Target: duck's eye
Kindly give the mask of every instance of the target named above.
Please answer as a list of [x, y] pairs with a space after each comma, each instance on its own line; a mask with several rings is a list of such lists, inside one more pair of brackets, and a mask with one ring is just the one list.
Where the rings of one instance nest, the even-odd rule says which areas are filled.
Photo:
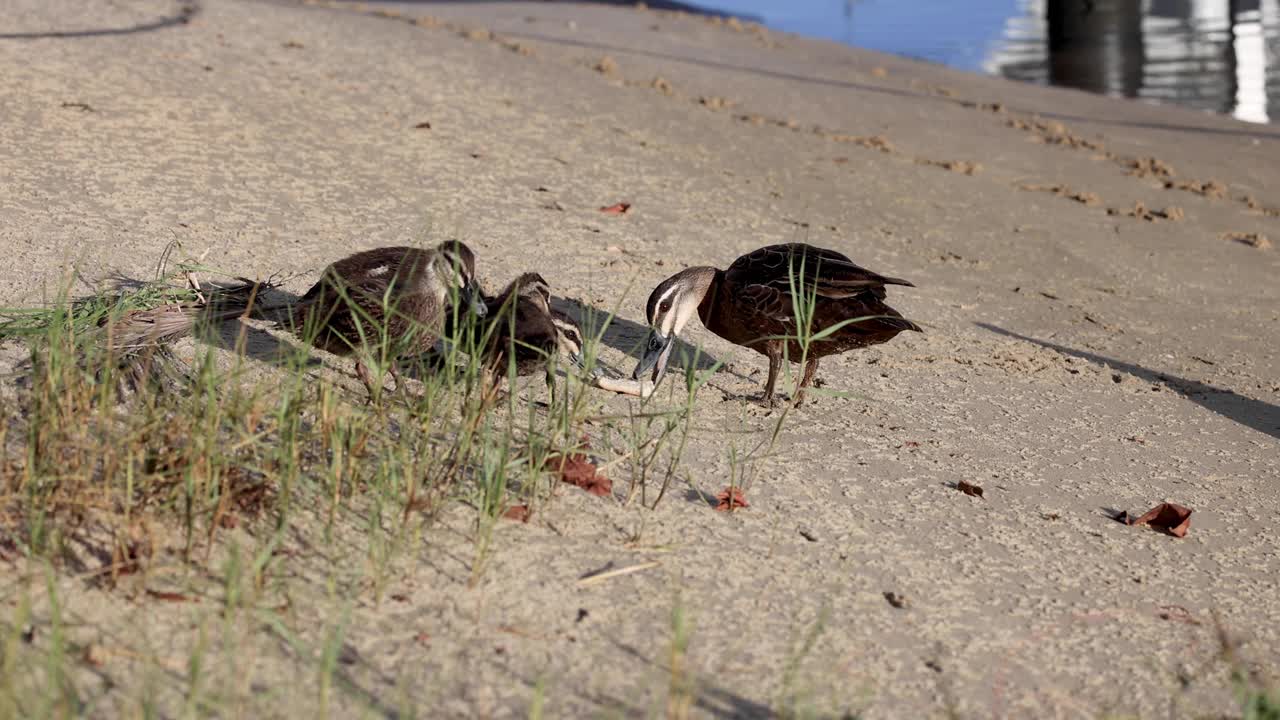
[[659, 310], [662, 314], [670, 311], [671, 305], [670, 301], [664, 301], [660, 303]]

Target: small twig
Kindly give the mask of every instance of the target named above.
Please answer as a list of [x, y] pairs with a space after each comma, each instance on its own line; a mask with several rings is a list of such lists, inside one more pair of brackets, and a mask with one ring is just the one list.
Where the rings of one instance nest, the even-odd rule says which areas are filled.
[[650, 561], [644, 563], [606, 571], [580, 578], [577, 582], [578, 587], [583, 587], [617, 577], [653, 568], [662, 564], [657, 561]]
[[184, 272], [184, 274], [191, 289], [195, 292], [196, 296], [202, 304], [207, 304], [207, 300], [201, 290], [201, 286], [199, 280], [194, 271], [188, 270]]
[[650, 438], [640, 445], [631, 449], [626, 452], [603, 464], [597, 465], [597, 472], [602, 473], [632, 456], [634, 454], [645, 449], [650, 445], [656, 442], [656, 438]]

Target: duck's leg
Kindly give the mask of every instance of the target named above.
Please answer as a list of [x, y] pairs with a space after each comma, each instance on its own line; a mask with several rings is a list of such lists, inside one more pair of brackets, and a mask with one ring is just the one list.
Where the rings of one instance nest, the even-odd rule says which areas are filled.
[[779, 343], [771, 342], [766, 345], [766, 354], [769, 360], [769, 368], [767, 381], [761, 401], [764, 406], [771, 408], [775, 406], [774, 390], [782, 362], [782, 351]]
[[796, 390], [793, 400], [794, 406], [799, 407], [803, 401], [804, 391], [812, 382], [816, 373], [820, 358], [812, 357], [807, 360], [802, 378]]
[[555, 374], [550, 363], [548, 363], [545, 368], [545, 378], [549, 396], [549, 407], [554, 407], [556, 396], [556, 387]]

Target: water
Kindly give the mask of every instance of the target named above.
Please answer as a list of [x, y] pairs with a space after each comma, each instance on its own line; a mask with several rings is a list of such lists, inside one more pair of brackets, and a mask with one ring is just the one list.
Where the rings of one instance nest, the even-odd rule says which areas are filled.
[[1180, 105], [1229, 115], [1251, 122], [1280, 122], [1280, 0], [704, 0], [706, 4], [730, 13], [758, 16], [770, 27], [1024, 81], [1072, 87], [1105, 94]]

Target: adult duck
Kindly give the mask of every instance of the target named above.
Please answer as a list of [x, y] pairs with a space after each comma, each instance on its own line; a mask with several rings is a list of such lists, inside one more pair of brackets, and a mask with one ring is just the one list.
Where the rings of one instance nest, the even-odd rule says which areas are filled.
[[921, 328], [884, 303], [887, 285], [914, 286], [906, 280], [883, 276], [860, 267], [839, 252], [801, 243], [766, 246], [737, 259], [725, 270], [704, 266], [687, 268], [660, 283], [647, 299], [646, 317], [651, 330], [643, 354], [632, 377], [637, 381], [648, 371], [655, 386], [665, 373], [674, 342], [695, 312], [706, 328], [729, 342], [755, 350], [769, 358], [769, 372], [761, 402], [772, 407], [776, 380], [783, 361], [805, 362], [804, 372], [793, 399], [799, 405], [823, 357], [886, 342], [905, 330], [922, 332]]
[[365, 363], [371, 360], [387, 364], [398, 388], [400, 384], [395, 362], [399, 357], [427, 351], [436, 343], [449, 312], [472, 312], [482, 317], [488, 312], [476, 279], [474, 252], [460, 241], [447, 241], [434, 248], [384, 247], [357, 253], [328, 265], [317, 282], [291, 307], [288, 318], [281, 324], [311, 344], [339, 355], [356, 355], [356, 374], [374, 398], [376, 385]]

